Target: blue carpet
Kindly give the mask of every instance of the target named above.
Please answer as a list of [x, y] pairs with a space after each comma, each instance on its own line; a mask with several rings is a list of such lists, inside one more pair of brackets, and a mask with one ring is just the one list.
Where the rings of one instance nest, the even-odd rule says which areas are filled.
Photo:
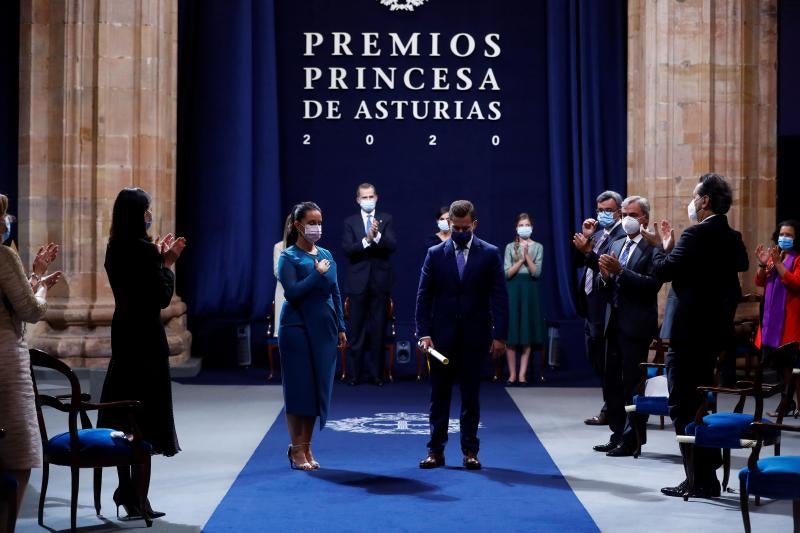
[[[448, 467], [425, 471], [416, 466], [426, 451], [427, 434], [427, 422], [414, 414], [427, 412], [429, 388], [426, 384], [402, 383], [380, 388], [369, 386], [335, 387], [330, 426], [315, 436], [314, 451], [323, 468], [314, 472], [290, 471], [286, 457], [287, 435], [282, 415], [270, 429], [206, 525], [203, 531], [451, 531], [599, 531], [505, 390], [495, 386], [482, 387], [481, 458], [485, 469], [471, 472], [462, 468], [458, 433], [451, 433], [446, 453]], [[454, 390], [453, 418], [457, 419], [458, 395]], [[351, 426], [351, 431], [335, 430], [340, 426]]]

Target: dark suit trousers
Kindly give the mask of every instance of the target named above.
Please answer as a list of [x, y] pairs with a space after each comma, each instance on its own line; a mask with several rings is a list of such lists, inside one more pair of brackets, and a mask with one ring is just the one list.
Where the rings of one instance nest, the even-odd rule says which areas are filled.
[[[696, 413], [703, 401], [703, 395], [697, 392], [697, 386], [713, 386], [714, 369], [717, 353], [712, 349], [694, 349], [680, 350], [676, 347], [674, 352], [669, 352], [666, 357], [670, 415], [678, 435], [684, 435], [686, 425], [695, 419]], [[707, 486], [707, 483], [716, 478], [715, 471], [722, 464], [720, 448], [693, 447], [695, 486]], [[681, 450], [684, 458], [684, 465], [686, 468], [686, 447], [682, 446]]]
[[[465, 347], [459, 345], [452, 347], [435, 347], [450, 358], [450, 364], [446, 366], [431, 357], [430, 364], [431, 396], [430, 415], [431, 438], [427, 445], [432, 452], [443, 452], [448, 439], [448, 433], [452, 388], [457, 379], [460, 384], [461, 401], [460, 420], [460, 432], [462, 452], [471, 451], [477, 453], [479, 449], [479, 441], [477, 434], [480, 417], [479, 393], [482, 362], [487, 354], [487, 350], [476, 351], [474, 346]], [[464, 336], [459, 331], [458, 344]]]
[[613, 433], [612, 440], [631, 446], [636, 446], [635, 426], [639, 428], [643, 443], [646, 439], [645, 432], [647, 416], [633, 413], [627, 414], [624, 406], [631, 403], [638, 384], [641, 380], [641, 371], [639, 364], [646, 361], [651, 339], [634, 338], [624, 335], [616, 326], [616, 318], [612, 316], [607, 333], [607, 345], [603, 383], [603, 393], [607, 403], [607, 415], [610, 429]]
[[[602, 381], [605, 369], [605, 357], [604, 322], [605, 304], [599, 292], [596, 288], [592, 293], [586, 296], [587, 310], [587, 314], [585, 322], [585, 340], [586, 352], [591, 366], [595, 373]], [[607, 404], [604, 403], [601, 412], [607, 412]], [[585, 290], [581, 286], [578, 290]], [[604, 401], [608, 401], [604, 396]]]
[[349, 373], [352, 378], [358, 380], [365, 376], [371, 379], [383, 378], [384, 368], [385, 337], [388, 309], [388, 295], [368, 288], [363, 294], [349, 294], [349, 325], [351, 353], [349, 360]]

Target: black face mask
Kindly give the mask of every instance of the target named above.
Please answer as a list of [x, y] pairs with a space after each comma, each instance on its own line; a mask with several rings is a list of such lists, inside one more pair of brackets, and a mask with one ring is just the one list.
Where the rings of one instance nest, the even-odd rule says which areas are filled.
[[454, 243], [460, 248], [464, 248], [469, 242], [472, 237], [472, 230], [462, 231], [457, 231], [453, 230], [451, 233], [451, 237]]

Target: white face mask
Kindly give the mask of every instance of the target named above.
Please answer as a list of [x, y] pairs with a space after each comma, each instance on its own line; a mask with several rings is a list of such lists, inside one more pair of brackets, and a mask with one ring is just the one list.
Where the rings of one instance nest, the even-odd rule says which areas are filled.
[[376, 205], [376, 201], [374, 200], [361, 200], [360, 203], [361, 208], [367, 213], [371, 213], [375, 209]]
[[304, 236], [307, 241], [313, 244], [317, 242], [321, 238], [322, 234], [322, 225], [304, 225]]
[[627, 235], [638, 234], [641, 230], [641, 225], [637, 219], [631, 216], [625, 216], [621, 221], [623, 229]]
[[698, 221], [696, 208], [695, 203], [693, 198], [689, 203], [687, 208], [688, 216], [688, 217], [692, 223], [696, 223]]
[[440, 231], [444, 232], [448, 232], [450, 229], [449, 221], [447, 220], [438, 220], [437, 222], [437, 226]]
[[517, 232], [518, 236], [524, 239], [526, 239], [530, 237], [532, 233], [532, 227], [530, 226], [521, 226], [517, 227]]

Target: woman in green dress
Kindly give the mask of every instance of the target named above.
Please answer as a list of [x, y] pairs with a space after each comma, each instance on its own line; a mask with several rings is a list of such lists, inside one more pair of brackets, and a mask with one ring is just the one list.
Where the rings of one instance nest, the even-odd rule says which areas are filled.
[[[541, 276], [543, 249], [541, 244], [532, 240], [532, 219], [526, 212], [517, 215], [516, 226], [517, 237], [505, 247], [504, 263], [509, 299], [509, 328], [506, 353], [509, 372], [508, 385], [518, 383], [523, 386], [527, 384], [527, 369], [532, 349], [541, 349], [544, 338], [544, 320], [541, 305], [539, 281]], [[520, 351], [520, 365], [517, 373], [517, 351]]]

